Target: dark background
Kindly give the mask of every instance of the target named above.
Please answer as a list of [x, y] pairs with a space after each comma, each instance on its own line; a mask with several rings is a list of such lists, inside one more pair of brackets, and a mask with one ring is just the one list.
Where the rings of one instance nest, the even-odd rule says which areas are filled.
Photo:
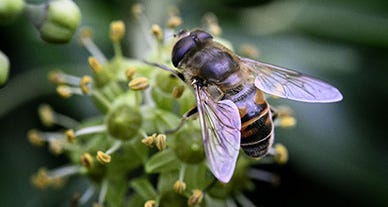
[[[323, 1], [276, 1], [204, 0], [194, 1], [152, 0], [145, 3], [149, 22], [164, 25], [168, 6], [174, 5], [179, 8], [184, 22], [182, 27], [191, 28], [202, 27], [202, 15], [209, 11], [216, 14], [223, 31], [223, 37], [231, 41], [237, 52], [240, 45], [249, 44], [256, 46], [260, 52], [259, 60], [295, 69], [318, 77], [331, 83], [340, 89], [344, 96], [343, 102], [330, 104], [310, 104], [281, 100], [269, 101], [275, 105], [284, 104], [292, 106], [298, 123], [294, 129], [276, 129], [276, 139], [288, 148], [290, 156], [289, 164], [282, 166], [264, 165], [259, 168], [281, 175], [281, 184], [277, 187], [258, 181], [256, 185], [257, 190], [246, 194], [260, 206], [388, 206], [388, 140], [386, 129], [387, 125], [388, 65], [388, 0], [355, 1], [351, 0]], [[0, 26], [0, 49], [9, 57], [11, 64], [11, 76], [7, 85], [0, 89], [0, 184], [0, 201], [5, 206], [68, 206], [73, 190], [84, 183], [75, 178], [71, 180], [66, 189], [42, 191], [31, 187], [30, 176], [41, 166], [53, 168], [67, 162], [65, 158], [53, 156], [44, 149], [31, 146], [26, 139], [26, 132], [32, 128], [41, 128], [36, 110], [40, 103], [49, 103], [58, 111], [79, 120], [97, 113], [87, 98], [77, 97], [67, 100], [60, 99], [55, 93], [55, 87], [46, 80], [47, 71], [54, 68], [60, 68], [74, 74], [84, 74], [89, 72], [87, 64], [88, 52], [79, 45], [77, 36], [67, 45], [51, 45], [40, 40], [37, 33], [25, 18], [21, 17], [15, 23]], [[134, 1], [79, 1], [78, 4], [82, 13], [82, 26], [88, 26], [94, 29], [95, 41], [108, 58], [113, 54], [109, 40], [108, 31], [110, 21], [120, 19], [127, 23], [127, 35], [123, 45], [125, 56], [138, 57], [143, 47], [139, 27], [130, 19], [130, 7]]]

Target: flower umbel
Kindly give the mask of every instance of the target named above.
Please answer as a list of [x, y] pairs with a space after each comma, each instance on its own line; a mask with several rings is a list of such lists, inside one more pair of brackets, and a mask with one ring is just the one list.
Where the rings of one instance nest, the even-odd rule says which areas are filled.
[[[78, 121], [57, 112], [47, 104], [42, 104], [39, 108], [39, 113], [42, 123], [48, 127], [55, 126], [61, 130], [53, 132], [45, 132], [34, 129], [28, 132], [28, 139], [34, 146], [43, 146], [47, 142], [51, 152], [68, 156], [71, 164], [53, 170], [41, 169], [32, 178], [32, 183], [40, 189], [62, 186], [65, 178], [75, 174], [81, 175], [90, 181], [91, 185], [79, 198], [80, 205], [86, 204], [96, 194], [95, 206], [203, 206], [211, 206], [216, 203], [220, 205], [249, 203], [243, 195], [243, 191], [252, 189], [252, 178], [268, 180], [278, 177], [258, 171], [248, 169], [262, 161], [239, 156], [234, 176], [229, 184], [219, 184], [209, 171], [207, 166], [200, 126], [197, 120], [186, 120], [182, 125], [180, 121], [182, 114], [196, 106], [194, 96], [184, 83], [169, 72], [150, 67], [141, 60], [128, 58], [123, 55], [120, 44], [126, 34], [124, 21], [113, 21], [110, 26], [109, 33], [115, 55], [110, 60], [101, 52], [94, 42], [91, 29], [82, 29], [81, 34], [81, 44], [92, 54], [85, 62], [85, 67], [92, 69], [93, 75], [75, 76], [56, 69], [49, 74], [49, 78], [57, 87], [58, 94], [65, 99], [77, 95], [90, 98], [101, 114], [95, 118]], [[147, 27], [147, 38], [153, 47], [149, 54], [150, 61], [168, 64], [167, 60], [174, 42], [165, 35], [175, 30], [183, 22], [176, 11], [169, 13], [169, 19], [164, 27], [157, 25], [141, 25]], [[277, 145], [269, 151], [273, 158], [264, 160], [284, 164], [288, 158], [287, 149], [282, 145]], [[222, 31], [214, 14], [209, 14], [203, 19], [215, 36], [220, 36]], [[295, 124], [290, 112], [280, 111], [278, 126], [289, 127]], [[143, 7], [139, 4], [132, 7], [133, 15], [140, 24], [145, 17]], [[55, 0], [61, 2], [65, 4], [65, 0]], [[180, 126], [179, 130], [173, 130]]]

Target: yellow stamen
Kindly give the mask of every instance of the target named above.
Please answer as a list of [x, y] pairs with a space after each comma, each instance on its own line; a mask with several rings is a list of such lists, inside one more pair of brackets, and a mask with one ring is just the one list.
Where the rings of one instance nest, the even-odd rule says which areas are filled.
[[241, 46], [240, 51], [240, 52], [242, 56], [254, 59], [257, 59], [259, 56], [259, 52], [256, 47], [253, 46], [248, 44], [245, 44]]
[[189, 197], [188, 202], [188, 206], [194, 206], [198, 204], [202, 201], [203, 197], [203, 192], [201, 190], [197, 189], [196, 189], [191, 192], [193, 192], [191, 196]]
[[64, 79], [63, 74], [62, 72], [57, 70], [53, 70], [48, 73], [48, 77], [49, 81], [50, 81], [55, 84], [61, 84], [65, 83], [65, 77]]
[[43, 125], [47, 126], [48, 127], [52, 127], [54, 125], [55, 121], [55, 115], [51, 107], [47, 104], [41, 104], [38, 109], [39, 116]]
[[162, 134], [160, 134], [156, 136], [155, 140], [155, 144], [159, 151], [164, 151], [162, 150], [166, 149], [167, 146], [166, 141], [166, 135]]
[[50, 185], [54, 188], [58, 189], [64, 186], [65, 184], [65, 179], [61, 177], [53, 177], [55, 178], [51, 178], [50, 183]]
[[83, 40], [86, 39], [92, 39], [93, 37], [93, 33], [91, 29], [87, 27], [83, 27], [82, 29], [81, 27], [80, 36], [82, 42], [83, 44]]
[[144, 9], [142, 5], [143, 4], [137, 3], [133, 5], [131, 9], [132, 13], [134, 16], [136, 20], [140, 20]]
[[179, 194], [183, 194], [184, 190], [185, 192], [186, 187], [186, 183], [180, 180], [177, 180], [174, 184], [173, 188], [175, 192]]
[[32, 145], [40, 147], [44, 145], [45, 142], [43, 138], [40, 134], [38, 130], [34, 129], [32, 129], [28, 131], [27, 136], [29, 141]]
[[182, 19], [178, 16], [173, 15], [173, 16], [170, 17], [167, 23], [167, 27], [171, 29], [173, 29], [177, 27], [182, 24]]
[[83, 76], [80, 82], [80, 86], [81, 90], [83, 93], [83, 94], [87, 94], [90, 90], [90, 83], [92, 82], [92, 78], [90, 76], [84, 75], [86, 76]]
[[151, 146], [156, 138], [156, 134], [153, 134], [153, 135], [146, 137], [142, 139], [142, 143], [148, 146]]
[[274, 160], [279, 164], [285, 164], [288, 160], [288, 152], [285, 146], [281, 144], [276, 144], [274, 148], [275, 150]]
[[134, 67], [128, 67], [125, 73], [127, 79], [130, 80], [131, 80], [133, 76], [137, 71], [138, 70]]
[[294, 117], [290, 116], [285, 116], [287, 117], [280, 117], [280, 126], [284, 128], [290, 128], [295, 126], [296, 124], [296, 119]]
[[74, 143], [76, 142], [76, 138], [74, 130], [70, 129], [66, 131], [65, 134], [66, 137], [68, 142], [70, 143]]
[[162, 41], [163, 39], [163, 33], [162, 29], [159, 25], [155, 24], [153, 25], [152, 26], [152, 33], [158, 41]]
[[111, 162], [111, 156], [101, 151], [98, 151], [97, 153], [97, 157], [96, 155], [98, 161], [102, 164], [107, 164]]
[[31, 181], [34, 186], [41, 189], [45, 189], [49, 187], [58, 188], [62, 187], [64, 185], [65, 181], [65, 177], [63, 176], [54, 176], [50, 175], [51, 173], [52, 172], [48, 172], [46, 168], [40, 168], [36, 174], [31, 177]]
[[81, 155], [80, 158], [80, 159], [82, 166], [86, 167], [87, 169], [91, 169], [94, 165], [94, 161], [92, 156], [88, 153], [85, 153]]
[[125, 25], [123, 21], [119, 20], [120, 21], [115, 21], [111, 22], [110, 27], [110, 37], [113, 42], [117, 42], [121, 40], [125, 33]]
[[88, 61], [89, 65], [94, 73], [100, 73], [102, 69], [102, 66], [97, 59], [98, 58], [96, 58], [92, 56], [88, 58]]
[[208, 13], [204, 15], [204, 20], [206, 25], [207, 25], [209, 32], [215, 36], [220, 36], [222, 32], [222, 30], [218, 23], [218, 20], [216, 16], [212, 13]]
[[58, 155], [62, 153], [63, 153], [64, 149], [64, 140], [62, 139], [50, 139], [49, 142], [49, 148], [50, 152], [54, 154], [54, 155]]
[[56, 90], [59, 95], [63, 98], [68, 98], [72, 96], [73, 94], [73, 93], [70, 87], [69, 86], [61, 85], [57, 87]]
[[40, 189], [46, 189], [50, 184], [50, 178], [47, 173], [47, 169], [45, 168], [40, 168], [36, 174], [31, 177], [31, 181], [34, 186]]
[[211, 24], [208, 26], [209, 28], [210, 33], [214, 35], [215, 36], [220, 36], [222, 33], [222, 31], [221, 27], [217, 24]]
[[155, 207], [156, 205], [156, 201], [154, 200], [149, 200], [145, 202], [144, 207]]
[[143, 77], [140, 77], [136, 78], [129, 82], [128, 86], [133, 90], [143, 90], [147, 88], [148, 88], [149, 84], [149, 82], [147, 78]]

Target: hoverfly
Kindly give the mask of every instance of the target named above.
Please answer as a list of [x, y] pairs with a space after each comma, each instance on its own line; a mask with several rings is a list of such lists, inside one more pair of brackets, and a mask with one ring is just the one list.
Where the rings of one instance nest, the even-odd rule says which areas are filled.
[[342, 100], [342, 96], [339, 90], [327, 83], [307, 75], [288, 69], [246, 58], [237, 55], [213, 39], [209, 33], [201, 30], [181, 31], [177, 36], [178, 40], [173, 47], [171, 61], [178, 70], [170, 68], [164, 65], [155, 63], [147, 63], [161, 68], [170, 71], [189, 85], [194, 89], [197, 106], [194, 110], [187, 112], [184, 119], [198, 112], [207, 161], [210, 169], [219, 181], [226, 183], [230, 181], [234, 171], [240, 147], [249, 157], [261, 157], [267, 154], [272, 145], [274, 138], [274, 127], [271, 108], [264, 98], [263, 92], [280, 97], [303, 102], [321, 103], [336, 102]]

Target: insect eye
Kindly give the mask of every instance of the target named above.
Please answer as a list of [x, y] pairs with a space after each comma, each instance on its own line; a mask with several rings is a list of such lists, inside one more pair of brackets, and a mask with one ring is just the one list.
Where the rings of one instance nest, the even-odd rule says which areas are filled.
[[[207, 39], [211, 39], [212, 37], [210, 34], [201, 30], [196, 30], [192, 32], [187, 36], [183, 37], [174, 45], [174, 47], [172, 53], [172, 62], [175, 67], [177, 67], [179, 63], [184, 57], [190, 49], [194, 48], [195, 46], [201, 42], [202, 42]], [[178, 33], [178, 38], [181, 33], [182, 32]]]
[[192, 32], [191, 31], [190, 36], [196, 41], [203, 41], [207, 39], [212, 39], [213, 37], [208, 33], [204, 31], [200, 30], [196, 30]]
[[191, 37], [187, 36], [179, 40], [175, 45], [172, 51], [172, 62], [175, 67], [177, 67], [179, 63], [183, 58], [186, 53], [192, 48], [195, 46], [195, 42], [194, 41]]

